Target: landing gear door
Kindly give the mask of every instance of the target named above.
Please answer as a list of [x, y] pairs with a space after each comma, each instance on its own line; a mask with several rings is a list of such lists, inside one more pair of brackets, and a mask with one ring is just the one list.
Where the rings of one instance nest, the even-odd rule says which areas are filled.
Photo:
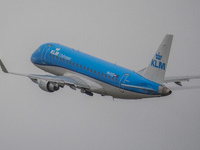
[[128, 76], [129, 78], [129, 74], [127, 73], [123, 75], [120, 80], [119, 85], [119, 89], [123, 94], [124, 92], [124, 86], [121, 84], [125, 84], [127, 81]]

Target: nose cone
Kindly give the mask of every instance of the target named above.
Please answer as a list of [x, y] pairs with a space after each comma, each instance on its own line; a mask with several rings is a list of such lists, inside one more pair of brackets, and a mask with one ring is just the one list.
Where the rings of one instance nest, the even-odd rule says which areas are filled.
[[31, 62], [34, 64], [40, 64], [41, 62], [41, 58], [39, 50], [38, 49], [32, 54], [31, 58]]

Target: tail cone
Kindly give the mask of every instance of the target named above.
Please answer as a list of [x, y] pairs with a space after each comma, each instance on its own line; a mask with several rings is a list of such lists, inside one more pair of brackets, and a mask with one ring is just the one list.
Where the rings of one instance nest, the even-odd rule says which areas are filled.
[[159, 92], [161, 96], [166, 96], [171, 94], [172, 92], [170, 89], [164, 86], [159, 86]]

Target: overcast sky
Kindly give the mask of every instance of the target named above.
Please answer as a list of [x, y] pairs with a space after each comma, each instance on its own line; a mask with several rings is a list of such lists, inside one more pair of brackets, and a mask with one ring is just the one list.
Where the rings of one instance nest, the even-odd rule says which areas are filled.
[[[200, 75], [200, 49], [199, 45], [200, 35], [200, 2], [196, 0], [125, 0], [41, 0], [0, 0], [0, 7], [0, 56], [9, 71], [23, 73], [47, 74], [34, 66], [30, 61], [31, 54], [42, 44], [46, 42], [56, 42], [73, 48], [128, 68], [137, 71], [147, 66], [165, 35], [169, 33], [174, 35], [166, 76], [195, 75]], [[96, 94], [92, 97], [66, 87], [54, 93], [48, 93], [43, 91], [35, 84], [27, 78], [0, 73], [0, 149], [5, 150], [59, 150], [63, 149], [72, 150], [165, 150], [171, 149], [190, 150], [200, 150], [200, 107], [199, 90], [200, 80], [192, 81], [183, 83], [185, 89], [178, 90], [175, 84], [166, 85], [177, 90], [167, 97], [128, 101], [118, 99], [114, 100], [110, 97], [102, 97]]]

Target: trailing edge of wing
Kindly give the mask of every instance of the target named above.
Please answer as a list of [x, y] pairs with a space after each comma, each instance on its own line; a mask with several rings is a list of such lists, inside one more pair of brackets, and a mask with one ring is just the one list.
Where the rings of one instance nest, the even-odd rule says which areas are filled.
[[138, 86], [129, 85], [125, 84], [121, 84], [122, 86], [134, 88], [139, 89], [151, 91], [153, 92], [157, 92], [157, 91], [151, 88], [144, 87]]

